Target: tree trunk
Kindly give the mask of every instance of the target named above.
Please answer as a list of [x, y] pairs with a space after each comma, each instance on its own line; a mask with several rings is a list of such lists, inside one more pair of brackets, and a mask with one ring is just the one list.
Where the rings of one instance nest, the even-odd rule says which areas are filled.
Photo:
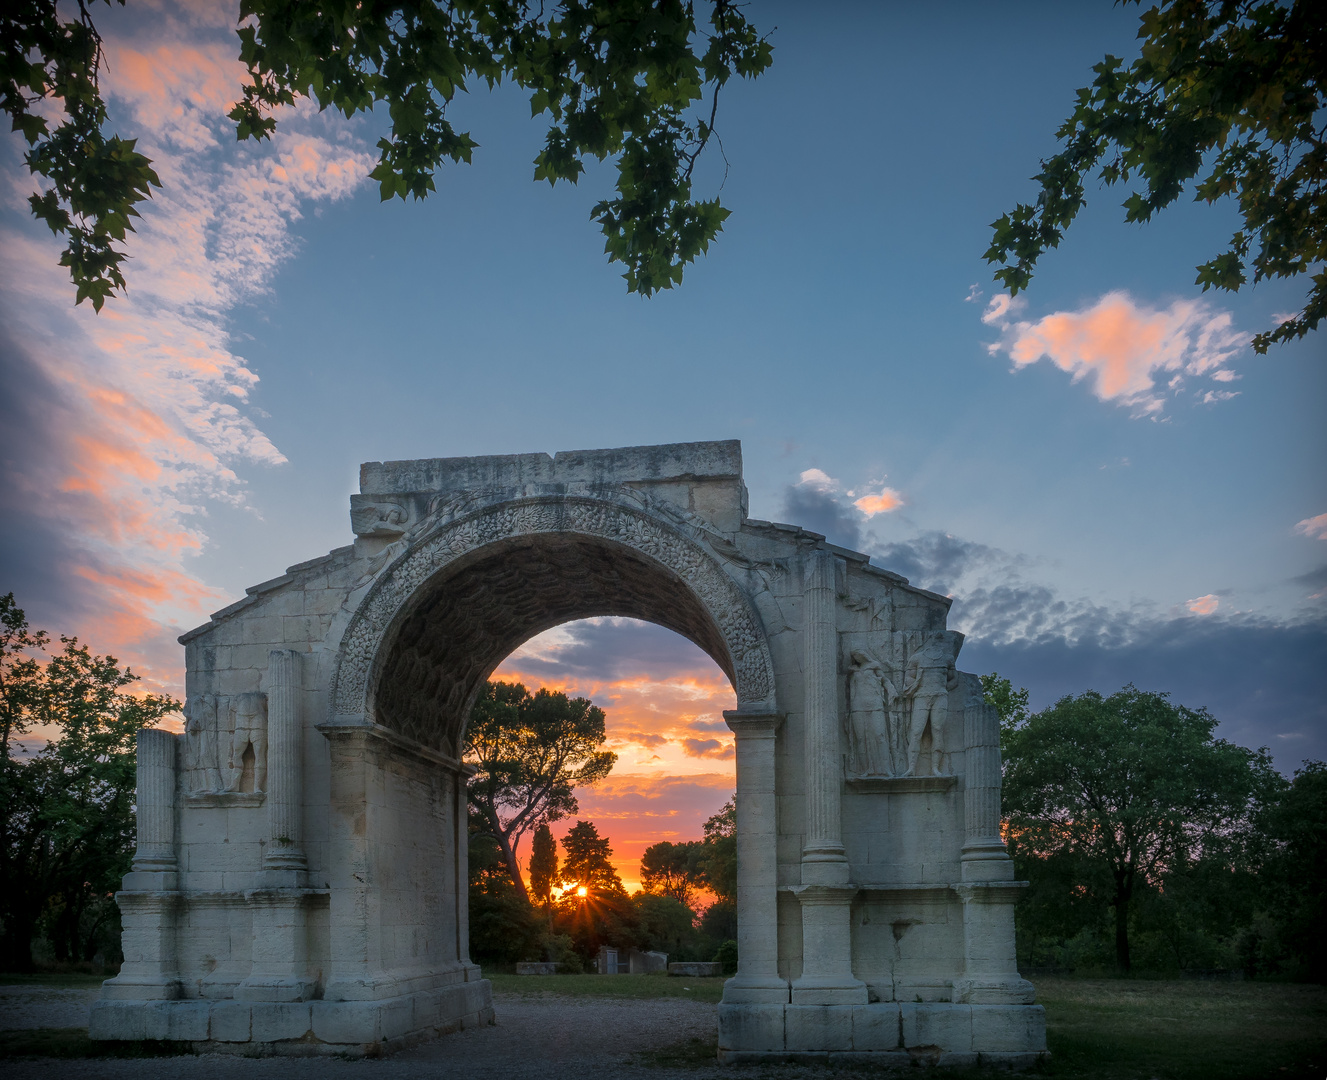
[[514, 850], [510, 844], [507, 836], [500, 831], [496, 831], [496, 838], [507, 866], [508, 871], [512, 880], [528, 901], [529, 897]]
[[1128, 937], [1128, 921], [1132, 881], [1130, 877], [1116, 873], [1116, 892], [1114, 901], [1116, 930], [1116, 948], [1117, 966], [1123, 972], [1128, 973], [1131, 968], [1130, 952]]
[[17, 973], [30, 973], [35, 970], [32, 954], [32, 942], [35, 932], [36, 919], [15, 918], [7, 921], [4, 934], [0, 941], [0, 970]]

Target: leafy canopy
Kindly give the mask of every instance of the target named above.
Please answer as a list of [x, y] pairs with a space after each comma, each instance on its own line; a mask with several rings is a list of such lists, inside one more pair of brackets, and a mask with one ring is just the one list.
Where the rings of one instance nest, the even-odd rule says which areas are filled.
[[1071, 861], [1099, 871], [1109, 883], [1116, 919], [1116, 958], [1121, 969], [1129, 969], [1128, 915], [1136, 884], [1157, 882], [1202, 856], [1205, 850], [1240, 843], [1251, 835], [1257, 810], [1282, 784], [1266, 750], [1252, 751], [1212, 736], [1217, 722], [1205, 709], [1193, 710], [1170, 702], [1167, 695], [1127, 687], [1106, 698], [1095, 692], [1064, 698], [1008, 733], [1005, 754], [1003, 793], [1009, 839], [1015, 854]]
[[[49, 186], [28, 198], [33, 214], [68, 241], [60, 259], [76, 286], [76, 304], [88, 298], [99, 312], [107, 296], [126, 286], [121, 267], [125, 254], [113, 246], [133, 230], [132, 218], [139, 216], [136, 205], [151, 196], [151, 188], [162, 186], [150, 160], [136, 150], [136, 142], [103, 133], [108, 114], [99, 87], [102, 42], [90, 16], [88, 0], [80, 0], [75, 19], [61, 20], [55, 0], [7, 0], [0, 8], [0, 107], [11, 116], [12, 130], [21, 133], [29, 147], [24, 157], [30, 173], [45, 178]], [[61, 107], [64, 116], [53, 126], [38, 107], [49, 100]]]
[[578, 812], [575, 787], [592, 785], [608, 775], [616, 761], [616, 754], [601, 749], [605, 741], [605, 713], [586, 698], [574, 698], [545, 688], [532, 695], [519, 683], [489, 682], [483, 687], [472, 711], [466, 735], [466, 760], [478, 768], [468, 785], [469, 805], [498, 844], [513, 881], [524, 891], [517, 853], [522, 836], [541, 823], [555, 821]]
[[1303, 309], [1274, 330], [1256, 335], [1251, 344], [1261, 354], [1273, 343], [1298, 339], [1317, 327], [1327, 308], [1327, 123], [1324, 119], [1327, 63], [1327, 7], [1318, 0], [1168, 0], [1143, 12], [1139, 34], [1142, 55], [1130, 66], [1111, 54], [1095, 67], [1094, 84], [1079, 90], [1075, 111], [1056, 133], [1064, 148], [1040, 165], [1038, 198], [998, 218], [986, 260], [1001, 265], [994, 275], [1013, 295], [1028, 287], [1038, 257], [1057, 245], [1085, 202], [1084, 180], [1095, 169], [1104, 185], [1142, 183], [1123, 203], [1127, 222], [1147, 222], [1157, 210], [1171, 205], [1197, 176], [1194, 199], [1213, 203], [1227, 195], [1236, 199], [1243, 222], [1225, 251], [1198, 267], [1197, 284], [1236, 292], [1247, 281], [1250, 263], [1254, 282], [1311, 272], [1312, 285]]
[[[468, 163], [477, 144], [468, 131], [456, 131], [447, 115], [448, 105], [473, 82], [483, 81], [491, 88], [505, 77], [530, 93], [531, 116], [550, 116], [544, 148], [535, 159], [535, 180], [577, 182], [587, 157], [617, 159], [617, 195], [596, 204], [591, 214], [606, 236], [605, 252], [626, 266], [627, 288], [646, 296], [681, 282], [684, 267], [709, 247], [729, 213], [717, 200], [693, 201], [692, 174], [699, 156], [714, 136], [719, 92], [732, 76], [756, 77], [771, 64], [772, 51], [732, 0], [712, 0], [707, 33], [698, 32], [694, 3], [671, 0], [568, 0], [549, 5], [510, 0], [310, 5], [306, 0], [242, 0], [241, 53], [251, 79], [232, 114], [240, 138], [268, 136], [276, 126], [273, 110], [305, 96], [350, 116], [386, 102], [392, 131], [379, 142], [380, 158], [372, 173], [383, 199], [424, 196], [435, 188], [433, 176], [445, 160]], [[708, 108], [690, 112], [708, 97]]]
[[[250, 80], [230, 114], [240, 139], [265, 138], [276, 130], [276, 110], [305, 97], [350, 116], [385, 104], [390, 122], [373, 175], [383, 199], [424, 196], [435, 189], [434, 175], [446, 161], [468, 163], [479, 144], [446, 116], [450, 102], [478, 81], [493, 87], [506, 78], [530, 93], [532, 115], [551, 118], [544, 146], [534, 160], [536, 180], [577, 182], [587, 157], [616, 160], [616, 194], [593, 206], [610, 260], [625, 264], [628, 289], [645, 296], [681, 283], [684, 267], [706, 251], [730, 212], [717, 200], [694, 200], [691, 180], [697, 161], [716, 134], [719, 91], [734, 76], [756, 78], [771, 65], [772, 50], [733, 0], [710, 0], [702, 30], [692, 0], [568, 0], [552, 4], [507, 0], [432, 0], [330, 4], [296, 0], [242, 0], [237, 35]], [[122, 243], [140, 204], [161, 184], [149, 159], [135, 150], [135, 141], [104, 134], [108, 115], [99, 84], [102, 43], [85, 0], [78, 2], [76, 19], [61, 20], [55, 0], [10, 0], [0, 8], [0, 103], [29, 144], [27, 167], [50, 185], [29, 199], [35, 215], [69, 240], [61, 259], [77, 288], [76, 303], [90, 298], [96, 309], [124, 286]], [[47, 100], [62, 104], [65, 115], [53, 129], [36, 106]]]
[[645, 849], [641, 863], [641, 886], [646, 893], [670, 897], [689, 908], [693, 907], [696, 891], [706, 885], [700, 866], [704, 846], [701, 841], [687, 841], [681, 842], [661, 841]]

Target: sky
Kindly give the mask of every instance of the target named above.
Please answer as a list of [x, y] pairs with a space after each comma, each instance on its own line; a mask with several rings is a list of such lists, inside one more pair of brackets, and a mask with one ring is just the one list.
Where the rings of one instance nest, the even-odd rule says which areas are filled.
[[[1238, 226], [1233, 207], [1181, 201], [1144, 226], [1123, 223], [1124, 189], [1088, 189], [1088, 206], [1017, 299], [1002, 294], [983, 259], [993, 219], [1036, 192], [1030, 179], [1102, 55], [1135, 56], [1138, 8], [1107, 3], [751, 4], [748, 14], [776, 49], [767, 75], [725, 88], [717, 122], [726, 161], [710, 152], [697, 173], [697, 194], [719, 194], [732, 217], [678, 289], [646, 299], [628, 293], [588, 213], [614, 182], [610, 166], [591, 166], [576, 187], [531, 181], [543, 130], [515, 88], [458, 97], [448, 116], [480, 142], [472, 165], [445, 167], [427, 201], [383, 204], [367, 176], [385, 120], [288, 109], [271, 144], [238, 144], [225, 113], [241, 85], [232, 5], [136, 0], [99, 13], [113, 126], [152, 158], [163, 182], [129, 243], [128, 296], [76, 309], [55, 241], [25, 208], [31, 188], [18, 135], [0, 137], [0, 581], [38, 626], [79, 637], [130, 662], [149, 688], [181, 692], [183, 651], [175, 636], [285, 567], [349, 542], [348, 502], [362, 461], [741, 438], [752, 516], [801, 524], [955, 599], [950, 623], [968, 635], [959, 666], [1008, 675], [1041, 709], [1063, 695], [1135, 684], [1211, 710], [1223, 737], [1270, 750], [1283, 772], [1327, 755], [1327, 347], [1321, 333], [1257, 357], [1246, 341], [1303, 303], [1304, 278], [1205, 295], [1192, 280]], [[717, 724], [730, 692], [709, 658], [665, 630], [602, 621], [557, 629], [524, 647], [499, 673], [586, 694], [606, 708], [619, 767], [581, 806], [631, 859], [653, 838], [692, 837], [732, 790], [731, 742]]]

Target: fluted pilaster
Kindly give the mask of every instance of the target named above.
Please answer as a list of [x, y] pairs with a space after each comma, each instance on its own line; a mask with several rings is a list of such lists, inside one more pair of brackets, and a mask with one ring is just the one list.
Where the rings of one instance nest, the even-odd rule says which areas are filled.
[[838, 706], [836, 609], [833, 554], [827, 550], [812, 551], [807, 561], [803, 600], [803, 620], [805, 712], [804, 719], [806, 785], [806, 835], [803, 851], [803, 883], [840, 884], [848, 882], [848, 866], [841, 836], [841, 800], [842, 770]]
[[1013, 866], [1000, 833], [1001, 767], [998, 711], [981, 697], [980, 691], [974, 688], [966, 703], [964, 712], [966, 765], [964, 782], [965, 842], [962, 850], [963, 880], [1008, 880], [1013, 878]]
[[132, 867], [135, 872], [160, 872], [175, 871], [177, 864], [175, 845], [176, 735], [166, 730], [150, 728], [139, 731], [137, 739], [137, 845]]
[[268, 674], [268, 727], [267, 802], [270, 836], [264, 857], [264, 869], [302, 871], [307, 865], [302, 845], [303, 787], [303, 725], [300, 707], [302, 653], [282, 649], [270, 651]]

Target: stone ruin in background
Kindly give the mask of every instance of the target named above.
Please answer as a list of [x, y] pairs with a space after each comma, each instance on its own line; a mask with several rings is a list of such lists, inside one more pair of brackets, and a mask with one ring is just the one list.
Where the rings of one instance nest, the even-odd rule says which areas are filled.
[[188, 715], [184, 734], [148, 729], [139, 738], [137, 857], [120, 893], [125, 964], [91, 1011], [92, 1038], [177, 1040], [220, 1051], [356, 1054], [400, 1047], [467, 1025], [494, 1023], [490, 984], [468, 956], [465, 722], [480, 686], [506, 656], [535, 634], [573, 619], [619, 615], [659, 623], [702, 647], [733, 682], [738, 706], [724, 716], [736, 736], [739, 966], [719, 1005], [719, 1055], [724, 1062], [846, 1055], [880, 1061], [1032, 1063], [1045, 1053], [1044, 1013], [1015, 967], [1013, 908], [1020, 889], [1000, 835], [998, 720], [975, 676], [956, 670], [962, 636], [945, 628], [949, 602], [800, 527], [749, 519], [737, 441], [547, 454], [367, 463], [350, 506], [355, 543], [288, 569], [185, 635]]

